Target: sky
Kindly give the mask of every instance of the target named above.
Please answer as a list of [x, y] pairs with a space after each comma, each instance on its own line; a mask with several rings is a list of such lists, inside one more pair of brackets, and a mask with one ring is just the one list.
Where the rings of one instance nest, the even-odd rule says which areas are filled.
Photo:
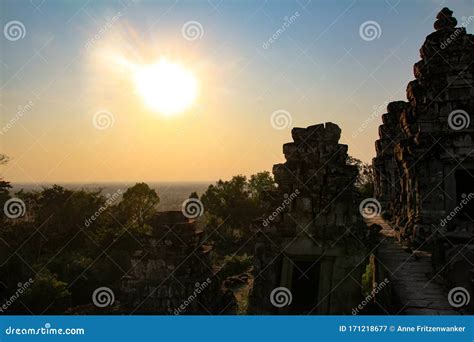
[[[201, 181], [227, 179], [236, 174], [248, 175], [271, 169], [273, 164], [284, 162], [281, 145], [291, 141], [291, 129], [331, 121], [342, 128], [341, 143], [349, 144], [349, 154], [369, 163], [374, 156], [379, 124], [388, 101], [406, 100], [406, 85], [413, 77], [413, 64], [419, 60], [419, 50], [426, 36], [431, 33], [437, 12], [445, 5], [452, 9], [460, 24], [463, 18], [474, 15], [473, 0], [447, 1], [346, 0], [328, 1], [173, 1], [3, 0], [0, 4], [0, 115], [0, 152], [10, 156], [9, 164], [0, 167], [0, 176], [13, 183], [156, 181]], [[183, 111], [172, 115], [165, 115], [149, 107], [134, 85], [134, 69], [156, 63], [163, 59], [180, 65], [193, 75], [198, 89], [195, 101]], [[469, 33], [474, 33], [474, 22], [466, 26]]]

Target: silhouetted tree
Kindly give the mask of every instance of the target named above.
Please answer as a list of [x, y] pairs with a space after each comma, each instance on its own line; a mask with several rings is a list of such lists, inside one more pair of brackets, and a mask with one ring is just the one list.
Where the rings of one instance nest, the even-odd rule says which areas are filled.
[[227, 222], [227, 225], [235, 228], [239, 228], [249, 223], [249, 219], [253, 216], [255, 209], [255, 205], [251, 200], [246, 177], [241, 175], [233, 176], [230, 181], [224, 181], [220, 180], [214, 185], [210, 185], [205, 193], [201, 197], [205, 210], [212, 215], [218, 217]]
[[262, 197], [264, 192], [275, 188], [274, 181], [269, 172], [261, 172], [251, 176], [249, 180], [244, 175], [238, 175], [233, 177], [228, 181], [219, 180], [215, 185], [210, 185], [206, 191], [201, 197], [206, 214], [207, 226], [211, 231], [218, 228], [221, 235], [226, 236], [225, 241], [216, 241], [217, 248], [230, 249], [223, 247], [233, 240], [237, 247], [241, 240], [249, 237], [252, 222], [263, 214], [264, 208]]
[[71, 304], [71, 294], [66, 285], [68, 284], [58, 279], [58, 275], [51, 273], [48, 269], [44, 269], [36, 275], [33, 284], [20, 299], [35, 314], [40, 314], [44, 313], [51, 314], [56, 314], [63, 313]]
[[351, 165], [356, 165], [358, 169], [358, 175], [355, 181], [355, 186], [358, 191], [362, 197], [366, 198], [374, 196], [374, 174], [372, 165], [368, 163], [365, 163], [358, 159], [350, 156], [347, 157], [347, 163]]
[[[27, 215], [17, 219], [4, 220], [0, 226], [0, 303], [11, 296], [20, 282], [24, 282], [31, 277], [35, 280], [21, 301], [36, 313], [63, 313], [69, 308], [90, 303], [90, 296], [95, 288], [106, 285], [118, 289], [125, 270], [130, 270], [130, 253], [140, 247], [138, 237], [150, 232], [149, 222], [156, 209], [159, 199], [158, 195], [144, 183], [139, 183], [125, 191], [122, 199], [117, 205], [98, 191], [74, 190], [55, 185], [45, 188], [41, 191], [26, 192], [22, 190], [15, 193], [15, 197], [22, 199], [25, 203]], [[1, 189], [0, 196], [8, 196], [9, 183], [0, 183]], [[24, 306], [12, 307], [12, 312], [25, 313]]]
[[149, 220], [156, 212], [156, 206], [159, 202], [160, 199], [155, 190], [151, 189], [146, 183], [137, 183], [123, 194], [123, 198], [119, 205], [119, 210], [122, 218], [125, 218], [125, 223], [131, 227], [136, 233], [144, 233], [148, 232], [150, 228], [147, 224]]
[[252, 197], [257, 200], [261, 199], [263, 192], [275, 189], [276, 187], [275, 182], [271, 174], [267, 171], [263, 171], [253, 175], [251, 175], [249, 182], [249, 189]]

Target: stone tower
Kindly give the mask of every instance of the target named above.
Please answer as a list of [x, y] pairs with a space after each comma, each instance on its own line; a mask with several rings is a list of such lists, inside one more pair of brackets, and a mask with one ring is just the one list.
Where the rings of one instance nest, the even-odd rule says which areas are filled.
[[294, 128], [292, 132], [293, 142], [283, 145], [283, 150], [286, 160], [284, 164], [274, 165], [273, 172], [279, 189], [270, 195], [272, 204], [267, 217], [256, 223], [257, 235], [254, 259], [254, 283], [250, 300], [250, 313], [271, 314], [348, 314], [361, 300], [361, 289], [360, 284], [367, 254], [365, 239], [366, 230], [358, 210], [359, 204], [354, 192], [354, 182], [357, 175], [357, 166], [347, 164], [347, 145], [339, 144], [341, 129], [336, 125], [330, 122], [303, 128]]
[[457, 232], [463, 234], [467, 242], [473, 237], [474, 199], [469, 202], [474, 193], [474, 127], [471, 123], [474, 110], [474, 36], [467, 33], [465, 27], [474, 17], [464, 18], [461, 27], [456, 27], [457, 21], [447, 7], [440, 11], [434, 24], [435, 32], [428, 35], [420, 50], [421, 60], [414, 65], [414, 80], [407, 85], [407, 102], [393, 102], [388, 105], [387, 112], [382, 118], [383, 122], [379, 129], [380, 138], [376, 143], [376, 157], [373, 161], [376, 177], [375, 192], [384, 209], [393, 214], [394, 222], [402, 237], [421, 245]]

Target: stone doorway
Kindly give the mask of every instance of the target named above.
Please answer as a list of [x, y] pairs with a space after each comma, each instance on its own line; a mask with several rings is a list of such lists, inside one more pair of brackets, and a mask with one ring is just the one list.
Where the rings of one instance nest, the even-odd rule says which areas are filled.
[[471, 221], [474, 220], [474, 200], [471, 200], [471, 193], [474, 194], [474, 169], [467, 170], [463, 169], [455, 171], [456, 191], [456, 201], [459, 206], [461, 206], [463, 200], [468, 201], [466, 205], [462, 205], [462, 207], [458, 215], [459, 218], [463, 220], [467, 220]]
[[318, 297], [319, 291], [320, 267], [320, 263], [313, 260], [293, 260], [293, 268], [291, 280], [291, 290], [293, 297], [293, 301], [289, 309], [289, 314], [302, 314], [311, 312], [317, 312]]

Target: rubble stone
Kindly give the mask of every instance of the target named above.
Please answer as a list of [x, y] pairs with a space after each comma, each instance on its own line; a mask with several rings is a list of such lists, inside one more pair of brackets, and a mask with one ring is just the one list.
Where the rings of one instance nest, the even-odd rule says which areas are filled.
[[196, 228], [195, 222], [184, 217], [181, 211], [158, 212], [153, 219], [152, 225], [153, 231], [152, 236], [143, 243], [143, 249], [134, 253], [131, 260], [132, 268], [128, 275], [122, 278], [122, 289], [125, 299], [123, 305], [126, 312], [132, 311], [137, 314], [208, 314], [223, 313], [220, 302], [221, 297], [219, 280], [212, 268], [210, 254], [212, 250], [211, 246], [204, 245], [204, 233]]

